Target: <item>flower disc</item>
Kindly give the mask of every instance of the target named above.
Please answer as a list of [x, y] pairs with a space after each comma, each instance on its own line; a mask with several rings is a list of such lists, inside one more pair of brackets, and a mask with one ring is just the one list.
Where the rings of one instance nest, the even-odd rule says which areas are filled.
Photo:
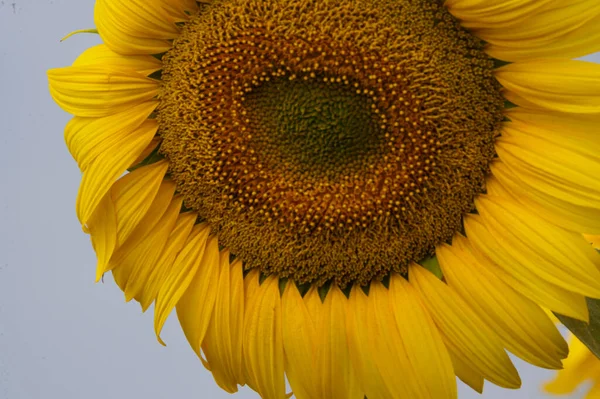
[[263, 273], [318, 284], [331, 280], [342, 287], [353, 282], [364, 285], [393, 271], [404, 273], [408, 264], [431, 254], [437, 244], [448, 240], [461, 228], [462, 216], [472, 210], [475, 195], [482, 194], [502, 116], [503, 103], [498, 82], [492, 77], [493, 63], [484, 53], [481, 41], [464, 31], [443, 6], [420, 0], [405, 2], [374, 0], [363, 1], [319, 0], [284, 1], [233, 0], [206, 4], [183, 28], [172, 49], [163, 56], [162, 93], [157, 116], [163, 141], [161, 152], [171, 161], [169, 170], [187, 207], [195, 210], [219, 232], [220, 241], [249, 268], [259, 268]]

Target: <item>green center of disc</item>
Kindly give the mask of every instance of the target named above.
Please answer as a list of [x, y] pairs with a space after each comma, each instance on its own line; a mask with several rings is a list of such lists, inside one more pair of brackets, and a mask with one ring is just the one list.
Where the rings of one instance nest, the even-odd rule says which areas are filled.
[[331, 82], [326, 78], [316, 78], [305, 80], [282, 78], [271, 81], [256, 88], [245, 97], [244, 105], [253, 135], [250, 144], [255, 150], [258, 156], [267, 166], [279, 168], [295, 175], [313, 176], [317, 179], [333, 179], [341, 175], [362, 169], [378, 152], [383, 134], [377, 122], [377, 115], [372, 111], [375, 107], [373, 99], [358, 93], [342, 83]]

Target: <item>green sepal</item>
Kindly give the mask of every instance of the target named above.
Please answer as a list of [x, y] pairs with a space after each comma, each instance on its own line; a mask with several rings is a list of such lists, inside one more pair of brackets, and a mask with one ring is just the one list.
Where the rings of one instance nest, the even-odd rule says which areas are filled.
[[443, 280], [443, 273], [440, 266], [436, 256], [432, 256], [424, 259], [419, 262], [419, 264], [426, 268], [426, 269], [430, 271], [437, 277], [441, 280], [442, 278]]
[[597, 357], [600, 358], [600, 300], [596, 299], [586, 298], [589, 312], [589, 324], [583, 321], [574, 319], [566, 316], [555, 313], [556, 317], [583, 343], [587, 346], [590, 351]]

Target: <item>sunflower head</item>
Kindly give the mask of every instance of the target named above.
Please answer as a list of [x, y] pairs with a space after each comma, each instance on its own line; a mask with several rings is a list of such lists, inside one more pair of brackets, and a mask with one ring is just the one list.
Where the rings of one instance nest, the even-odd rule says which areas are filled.
[[95, 21], [104, 44], [85, 51], [71, 67], [49, 71], [50, 90], [57, 103], [74, 116], [65, 129], [66, 142], [83, 175], [75, 210], [98, 255], [97, 279], [110, 270], [128, 300], [137, 299], [145, 310], [154, 303], [157, 336], [174, 307], [189, 343], [222, 388], [231, 393], [245, 383], [266, 399], [284, 399], [286, 378], [298, 399], [456, 398], [455, 375], [480, 393], [485, 379], [502, 387], [517, 388], [521, 381], [504, 349], [542, 368], [560, 368], [568, 347], [542, 308], [586, 321], [585, 297], [600, 297], [600, 257], [586, 240], [600, 233], [600, 145], [595, 131], [600, 118], [600, 70], [596, 65], [568, 59], [600, 49], [600, 6], [593, 0], [565, 4], [552, 0], [300, 0], [293, 2], [281, 0], [96, 0]]

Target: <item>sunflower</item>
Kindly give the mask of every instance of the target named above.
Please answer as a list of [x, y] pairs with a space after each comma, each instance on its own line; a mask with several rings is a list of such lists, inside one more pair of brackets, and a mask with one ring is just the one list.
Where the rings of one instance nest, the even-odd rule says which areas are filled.
[[67, 145], [83, 174], [75, 209], [85, 232], [89, 233], [98, 259], [96, 279], [110, 271], [128, 301], [135, 298], [145, 312], [153, 303], [156, 337], [174, 308], [189, 343], [221, 388], [232, 393], [245, 383], [266, 399], [286, 398], [286, 381], [298, 399], [456, 398], [456, 376], [480, 393], [486, 380], [505, 388], [518, 388], [521, 380], [506, 351], [542, 368], [560, 369], [569, 349], [544, 309], [587, 321], [586, 297], [600, 298], [600, 258], [582, 234], [600, 234], [600, 141], [596, 132], [600, 116], [600, 66], [570, 59], [600, 50], [600, 4], [595, 0], [336, 0], [96, 0], [95, 25], [104, 44], [86, 50], [71, 67], [49, 70], [50, 91], [57, 104], [74, 116], [64, 131]]
[[564, 369], [558, 372], [555, 379], [545, 384], [544, 389], [547, 392], [556, 395], [563, 395], [573, 393], [582, 384], [588, 381], [592, 382], [591, 388], [586, 394], [585, 399], [595, 399], [600, 398], [600, 360], [579, 340], [575, 336], [571, 335], [569, 344], [570, 350], [569, 356], [564, 360]]

